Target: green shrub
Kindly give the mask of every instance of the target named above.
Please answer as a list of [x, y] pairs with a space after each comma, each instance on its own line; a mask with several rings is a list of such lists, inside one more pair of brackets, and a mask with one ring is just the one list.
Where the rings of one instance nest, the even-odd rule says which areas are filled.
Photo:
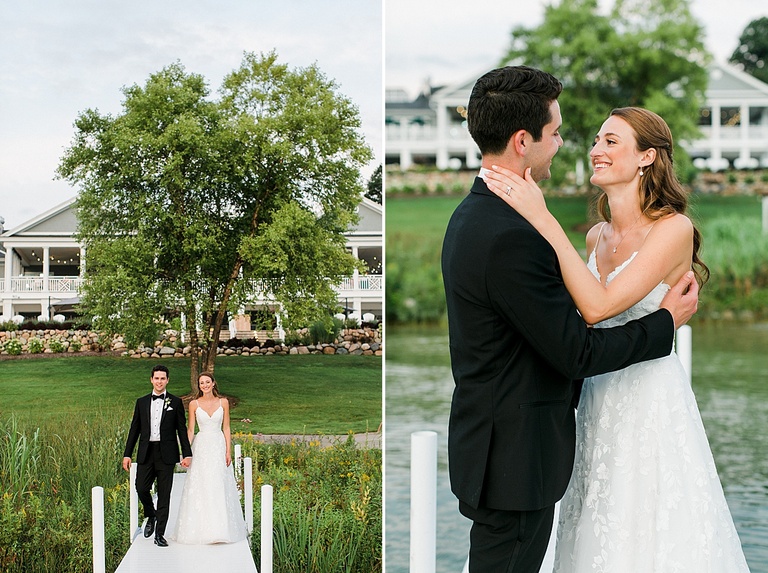
[[6, 341], [4, 345], [4, 351], [11, 355], [20, 355], [22, 351], [22, 344], [20, 340], [16, 338], [13, 338]]
[[75, 339], [70, 342], [70, 343], [69, 347], [73, 349], [74, 352], [78, 352], [82, 349], [82, 344], [79, 339]]
[[28, 340], [27, 347], [29, 353], [33, 354], [37, 354], [42, 352], [44, 348], [43, 342], [37, 337], [33, 337]]
[[361, 323], [360, 319], [352, 317], [348, 317], [342, 321], [343, 328], [348, 329], [355, 329], [359, 328]]
[[9, 332], [16, 331], [20, 328], [17, 324], [12, 321], [7, 321], [5, 322], [0, 322], [0, 331], [4, 331]]
[[64, 352], [65, 348], [63, 343], [58, 339], [52, 339], [49, 343], [49, 347], [51, 351], [55, 353], [59, 353]]
[[318, 321], [312, 324], [309, 328], [309, 335], [313, 344], [329, 344], [334, 342], [343, 326], [343, 322], [334, 317], [329, 323], [325, 321]]
[[308, 333], [290, 332], [286, 332], [285, 340], [285, 344], [289, 346], [305, 346], [311, 344], [312, 340], [311, 337]]
[[260, 345], [258, 339], [254, 338], [248, 338], [243, 340], [243, 346], [250, 348], [257, 347], [257, 349]]

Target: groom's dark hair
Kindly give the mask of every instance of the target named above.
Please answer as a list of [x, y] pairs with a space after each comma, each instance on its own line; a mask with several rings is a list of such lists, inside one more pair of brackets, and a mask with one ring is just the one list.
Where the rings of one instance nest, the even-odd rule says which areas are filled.
[[153, 377], [155, 372], [160, 371], [164, 372], [165, 373], [167, 378], [170, 378], [169, 374], [169, 370], [165, 365], [159, 364], [155, 366], [154, 366], [151, 372], [151, 378]]
[[468, 129], [483, 155], [488, 154], [497, 155], [503, 153], [511, 136], [519, 130], [528, 131], [537, 142], [541, 139], [544, 126], [552, 120], [549, 108], [551, 102], [557, 99], [562, 91], [562, 83], [549, 73], [526, 66], [508, 66], [490, 71], [478, 79], [471, 93], [467, 114]]

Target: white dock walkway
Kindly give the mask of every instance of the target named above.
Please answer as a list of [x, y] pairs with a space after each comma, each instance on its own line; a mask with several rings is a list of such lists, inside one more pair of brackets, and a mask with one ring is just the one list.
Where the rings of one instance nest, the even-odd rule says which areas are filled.
[[226, 571], [236, 573], [258, 573], [247, 539], [231, 544], [197, 545], [186, 545], [177, 543], [171, 539], [175, 532], [180, 501], [186, 473], [175, 473], [172, 491], [168, 527], [164, 535], [170, 546], [163, 548], [154, 545], [154, 536], [143, 538], [143, 525], [132, 534], [133, 541], [129, 550], [117, 569], [115, 573], [188, 573], [198, 571]]

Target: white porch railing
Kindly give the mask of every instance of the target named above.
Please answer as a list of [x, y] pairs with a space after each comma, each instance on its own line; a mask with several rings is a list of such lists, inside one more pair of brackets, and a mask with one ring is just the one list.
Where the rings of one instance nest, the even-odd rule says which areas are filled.
[[[72, 295], [77, 295], [83, 283], [83, 279], [75, 276], [49, 277], [46, 281], [45, 277], [12, 277], [10, 283], [12, 294], [51, 292]], [[383, 291], [383, 275], [360, 275], [356, 277], [345, 277], [336, 290], [339, 291]], [[263, 281], [252, 281], [255, 296], [262, 294], [266, 291]], [[0, 278], [0, 294], [6, 291], [6, 282], [5, 278]]]
[[381, 291], [383, 287], [383, 275], [360, 275], [355, 277], [348, 277], [344, 278], [337, 289], [341, 291], [352, 291], [356, 290], [363, 291]]
[[[41, 293], [46, 292], [70, 294], [77, 294], [83, 282], [82, 278], [74, 276], [66, 276], [62, 277], [49, 277], [47, 280], [43, 277], [11, 277], [11, 293]], [[5, 279], [0, 279], [0, 292], [4, 292], [6, 285]]]

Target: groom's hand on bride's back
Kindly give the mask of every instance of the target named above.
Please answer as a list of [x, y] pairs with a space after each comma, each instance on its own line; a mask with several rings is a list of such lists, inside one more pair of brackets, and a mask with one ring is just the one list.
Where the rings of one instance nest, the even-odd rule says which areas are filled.
[[688, 322], [692, 316], [696, 313], [698, 305], [698, 300], [699, 286], [692, 271], [688, 271], [668, 292], [662, 301], [660, 307], [668, 310], [672, 315], [676, 329]]

